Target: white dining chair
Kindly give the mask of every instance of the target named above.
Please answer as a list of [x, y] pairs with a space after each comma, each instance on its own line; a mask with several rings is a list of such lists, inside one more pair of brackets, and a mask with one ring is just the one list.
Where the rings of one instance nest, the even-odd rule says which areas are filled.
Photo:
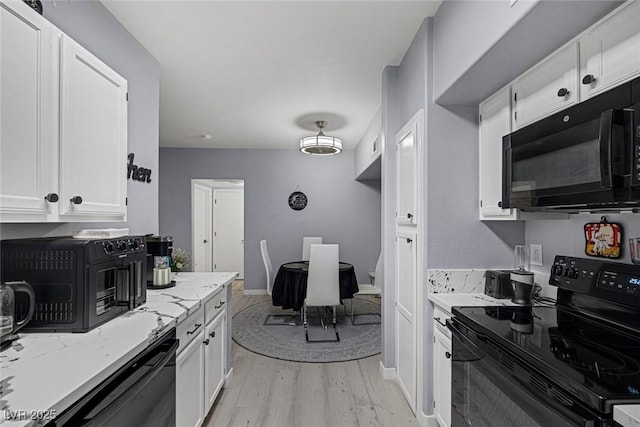
[[[373, 284], [358, 284], [359, 290], [350, 301], [351, 307], [350, 313], [352, 325], [364, 325], [381, 324], [381, 319], [378, 321], [372, 321], [357, 323], [358, 316], [377, 316], [381, 318], [380, 313], [364, 313], [354, 314], [353, 305], [353, 299], [357, 296], [376, 296], [381, 297], [382, 291], [380, 285], [376, 286], [375, 276], [381, 274], [382, 256], [382, 252], [379, 256], [376, 266], [375, 271], [372, 276]], [[382, 282], [379, 280], [378, 284]]]
[[310, 257], [310, 246], [314, 244], [322, 244], [323, 242], [323, 238], [321, 237], [303, 237], [302, 261], [309, 261]]
[[[317, 342], [340, 341], [339, 335], [336, 328], [337, 318], [337, 307], [340, 303], [339, 270], [339, 245], [335, 244], [327, 244], [317, 245], [310, 245], [310, 254], [306, 296], [303, 305], [303, 320], [305, 331], [305, 335], [307, 342]], [[324, 329], [326, 329], [326, 322], [324, 321], [326, 314], [326, 307], [333, 306], [333, 325], [336, 337], [336, 340], [310, 340], [308, 333], [307, 311], [309, 306], [314, 307], [322, 307], [321, 314], [321, 323]]]
[[274, 278], [273, 269], [272, 263], [270, 258], [267, 246], [267, 242], [264, 239], [260, 241], [260, 246], [263, 262], [265, 267], [266, 275], [266, 287], [268, 295], [272, 295], [272, 291]]

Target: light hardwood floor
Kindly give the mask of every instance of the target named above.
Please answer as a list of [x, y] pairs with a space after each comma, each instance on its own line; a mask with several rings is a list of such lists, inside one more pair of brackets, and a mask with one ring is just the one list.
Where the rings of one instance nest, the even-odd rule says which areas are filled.
[[[379, 370], [380, 355], [354, 361], [334, 363], [299, 363], [269, 358], [250, 352], [233, 342], [233, 380], [231, 385], [222, 391], [204, 423], [204, 427], [233, 426], [313, 427], [388, 426], [417, 426], [416, 419], [396, 383], [382, 379]], [[236, 282], [233, 287], [232, 310], [234, 314], [246, 307], [269, 298], [268, 296], [245, 296], [242, 292], [242, 282]]]

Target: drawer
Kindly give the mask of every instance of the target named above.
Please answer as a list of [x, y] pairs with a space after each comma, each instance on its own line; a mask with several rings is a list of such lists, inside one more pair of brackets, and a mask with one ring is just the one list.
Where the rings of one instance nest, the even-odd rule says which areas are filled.
[[433, 318], [435, 327], [439, 329], [442, 332], [448, 337], [450, 337], [450, 332], [446, 326], [446, 320], [451, 319], [451, 314], [442, 309], [438, 306], [434, 304]]
[[204, 328], [204, 307], [201, 305], [198, 309], [177, 325], [177, 337], [180, 342], [178, 352], [179, 354]]
[[216, 295], [213, 296], [210, 300], [205, 303], [205, 324], [207, 324], [212, 320], [220, 313], [224, 311], [226, 307], [226, 297], [227, 293], [226, 291], [226, 287], [223, 286]]

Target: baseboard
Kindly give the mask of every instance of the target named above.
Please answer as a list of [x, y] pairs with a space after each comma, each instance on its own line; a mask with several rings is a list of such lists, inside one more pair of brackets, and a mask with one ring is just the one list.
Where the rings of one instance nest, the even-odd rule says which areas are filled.
[[223, 385], [223, 388], [227, 388], [231, 386], [232, 385], [233, 377], [233, 367], [232, 367], [227, 374], [225, 378], [225, 381]]
[[267, 293], [267, 291], [258, 289], [259, 290], [249, 290], [245, 289], [244, 291], [243, 289], [243, 295], [266, 295]]
[[423, 413], [425, 412], [420, 412], [417, 417], [416, 416], [419, 425], [423, 427], [440, 427], [434, 415], [427, 415]]
[[394, 368], [387, 368], [384, 366], [382, 361], [380, 361], [380, 373], [384, 380], [395, 380], [396, 378], [396, 369]]

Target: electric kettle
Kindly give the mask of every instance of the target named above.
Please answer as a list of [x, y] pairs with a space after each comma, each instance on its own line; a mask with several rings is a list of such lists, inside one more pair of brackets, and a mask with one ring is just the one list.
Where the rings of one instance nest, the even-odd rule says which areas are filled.
[[[0, 344], [10, 341], [10, 337], [29, 322], [34, 314], [35, 302], [35, 294], [33, 288], [27, 283], [23, 281], [13, 281], [0, 284]], [[25, 315], [20, 319], [17, 318], [16, 313], [24, 312], [24, 310], [16, 310], [16, 295], [21, 293], [25, 294], [27, 307]], [[24, 300], [20, 297], [20, 304]]]

